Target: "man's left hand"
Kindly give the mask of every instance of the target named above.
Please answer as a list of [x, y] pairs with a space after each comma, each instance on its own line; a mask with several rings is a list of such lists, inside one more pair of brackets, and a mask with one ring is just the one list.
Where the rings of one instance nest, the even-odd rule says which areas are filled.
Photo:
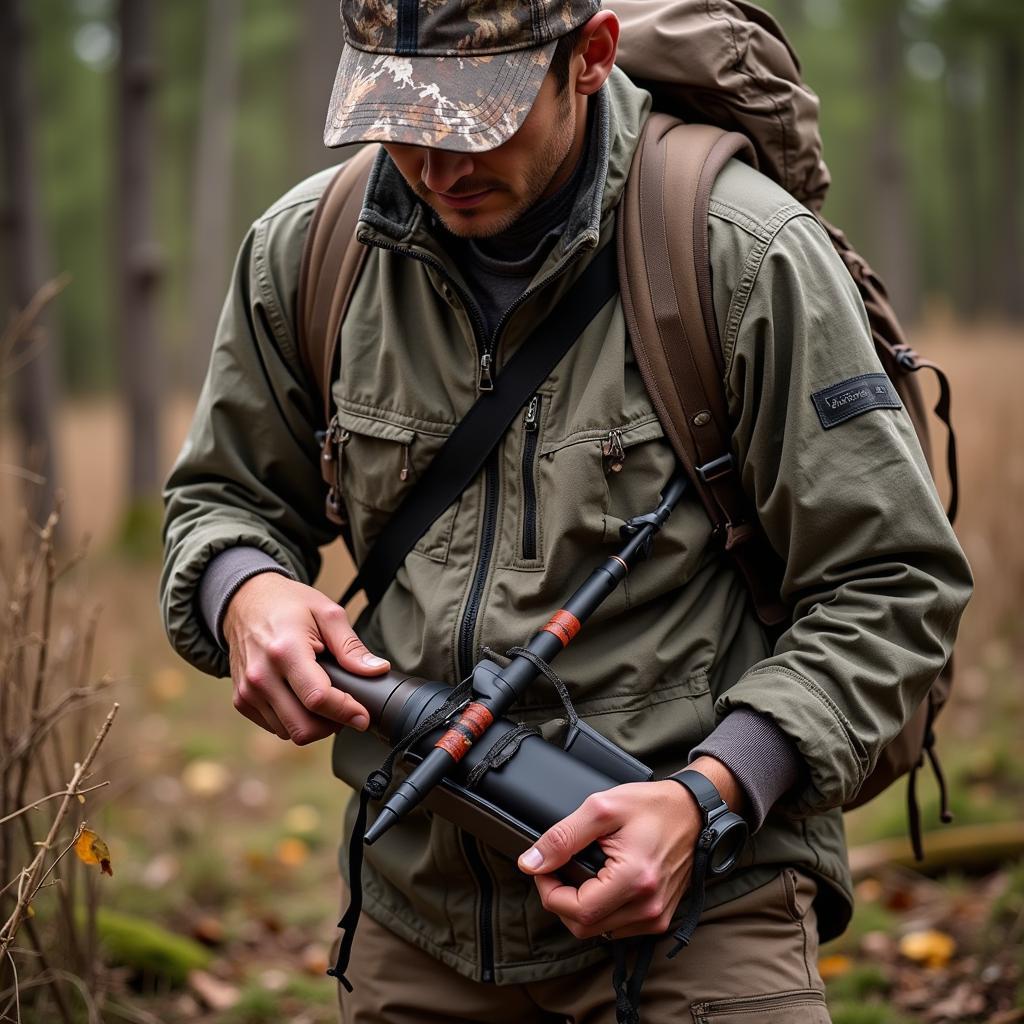
[[[519, 860], [520, 869], [534, 876], [543, 906], [559, 917], [573, 935], [582, 940], [604, 934], [618, 938], [665, 932], [690, 881], [694, 850], [702, 823], [701, 813], [688, 789], [671, 780], [654, 782], [625, 784], [591, 796], [574, 812], [550, 828]], [[597, 875], [578, 888], [561, 882], [553, 872], [596, 840], [607, 858]], [[744, 794], [727, 768], [712, 758], [697, 758], [689, 767], [712, 779], [731, 808], [740, 811]]]

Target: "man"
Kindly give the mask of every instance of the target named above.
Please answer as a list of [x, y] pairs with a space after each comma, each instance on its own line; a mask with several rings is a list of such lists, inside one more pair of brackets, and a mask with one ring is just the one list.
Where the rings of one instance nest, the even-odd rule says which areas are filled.
[[[663, 932], [688, 884], [700, 816], [688, 789], [665, 777], [690, 763], [755, 830], [736, 873], [707, 890], [707, 907], [691, 946], [670, 962], [658, 952], [643, 992], [644, 1020], [827, 1021], [816, 943], [844, 928], [852, 903], [839, 807], [850, 798], [948, 657], [971, 576], [940, 507], [909, 419], [901, 409], [872, 409], [825, 431], [809, 395], [878, 368], [859, 296], [810, 213], [756, 172], [735, 163], [721, 175], [712, 198], [711, 261], [738, 468], [770, 539], [787, 563], [783, 588], [794, 622], [772, 647], [696, 499], [686, 498], [656, 542], [656, 556], [633, 573], [558, 660], [582, 717], [655, 769], [662, 781], [623, 786], [588, 801], [514, 863], [439, 818], [416, 812], [365, 853], [365, 910], [341, 1007], [345, 1021], [614, 1020], [606, 940]], [[634, 362], [618, 300], [605, 304], [531, 401], [485, 469], [418, 542], [357, 638], [343, 610], [313, 588], [320, 546], [331, 539], [314, 437], [318, 404], [296, 350], [296, 284], [303, 241], [326, 175], [301, 184], [258, 220], [244, 243], [190, 437], [168, 483], [163, 612], [175, 647], [201, 669], [233, 678], [235, 707], [259, 726], [299, 744], [335, 734], [334, 774], [357, 786], [384, 754], [357, 702], [331, 687], [314, 656], [326, 648], [351, 672], [374, 676], [390, 667], [453, 683], [469, 674], [483, 644], [501, 651], [531, 635], [608, 549], [624, 519], [652, 508], [676, 464]], [[365, 196], [358, 237], [371, 248], [344, 324], [340, 371], [332, 386], [340, 423], [335, 458], [357, 563], [458, 421], [604, 246], [613, 242], [617, 205], [650, 99], [614, 67], [620, 25], [596, 0], [341, 2], [346, 38], [325, 137], [329, 145], [382, 141]], [[594, 839], [605, 849], [607, 869], [580, 890], [560, 884], [553, 871]], [[538, 684], [516, 711], [527, 723], [551, 726], [559, 708]]]

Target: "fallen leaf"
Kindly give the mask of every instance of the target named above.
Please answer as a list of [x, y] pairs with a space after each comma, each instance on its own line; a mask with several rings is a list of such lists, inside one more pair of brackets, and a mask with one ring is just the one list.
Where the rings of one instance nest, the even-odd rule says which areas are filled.
[[229, 780], [229, 774], [225, 766], [218, 762], [207, 760], [197, 760], [190, 763], [184, 770], [182, 776], [182, 781], [186, 789], [194, 795], [202, 797], [211, 797], [220, 794], [227, 787]]
[[293, 805], [285, 814], [283, 823], [285, 828], [290, 832], [301, 834], [314, 832], [320, 826], [321, 816], [317, 808], [307, 804]]
[[327, 947], [319, 944], [310, 944], [303, 949], [300, 955], [300, 961], [304, 972], [315, 977], [319, 977], [326, 973], [329, 966], [328, 951]]
[[926, 930], [909, 933], [900, 940], [899, 951], [904, 957], [917, 963], [921, 963], [931, 968], [942, 968], [951, 960], [956, 948], [955, 940], [946, 933], [935, 930]]
[[193, 923], [191, 930], [193, 938], [208, 946], [219, 946], [225, 941], [225, 931], [223, 923], [217, 918], [209, 915], [198, 917]]
[[853, 968], [853, 960], [849, 956], [838, 954], [821, 958], [818, 964], [819, 972], [823, 980], [827, 981], [845, 975]]
[[293, 838], [286, 838], [278, 844], [276, 851], [278, 861], [287, 867], [299, 867], [305, 863], [309, 855], [309, 847], [301, 839]]
[[212, 1010], [219, 1011], [229, 1010], [239, 1001], [241, 993], [237, 987], [227, 982], [223, 981], [204, 971], [198, 970], [191, 970], [188, 976], [188, 985], [203, 1004]]
[[91, 865], [98, 864], [102, 873], [113, 876], [108, 846], [95, 832], [89, 829], [83, 829], [75, 843], [74, 849], [77, 856], [83, 863]]

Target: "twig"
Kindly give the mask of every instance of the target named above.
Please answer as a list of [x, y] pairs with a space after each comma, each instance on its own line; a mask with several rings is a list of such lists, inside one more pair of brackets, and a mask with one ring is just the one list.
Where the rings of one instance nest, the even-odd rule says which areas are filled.
[[76, 768], [49, 832], [28, 869], [24, 885], [19, 887], [19, 895], [16, 907], [0, 933], [0, 960], [5, 955], [26, 914], [40, 878], [47, 853], [52, 849], [69, 810], [73, 799], [71, 795], [78, 787], [81, 780], [88, 772], [102, 744], [106, 738], [120, 705], [115, 701], [84, 760]]
[[52, 793], [0, 819], [0, 825], [1, 825], [24, 813], [35, 808], [48, 801], [64, 795], [75, 796], [85, 795], [89, 793], [109, 785], [109, 781], [104, 781], [93, 786], [71, 792], [67, 790], [63, 790]]
[[25, 737], [18, 741], [0, 763], [0, 776], [4, 775], [11, 766], [19, 762], [35, 743], [40, 741], [52, 730], [59, 719], [82, 703], [96, 698], [102, 690], [110, 686], [112, 681], [107, 677], [103, 677], [97, 683], [87, 687], [73, 689], [65, 692], [38, 716], [35, 733]]
[[25, 468], [15, 465], [0, 463], [0, 474], [18, 477], [30, 483], [41, 485], [45, 484], [46, 478]]
[[49, 866], [39, 880], [38, 889], [57, 865], [75, 845], [85, 829], [86, 822], [84, 821], [79, 824], [71, 841], [61, 852]]
[[63, 274], [46, 283], [39, 288], [27, 306], [12, 318], [8, 325], [0, 336], [0, 365], [3, 369], [3, 375], [7, 376], [19, 368], [17, 361], [10, 357], [20, 339], [26, 336], [46, 306], [55, 299], [71, 280], [70, 274]]
[[14, 980], [14, 990], [13, 997], [15, 1002], [16, 1014], [17, 1024], [21, 1024], [21, 1016], [20, 997], [18, 973], [16, 964], [13, 957], [8, 950], [7, 957], [10, 962]]

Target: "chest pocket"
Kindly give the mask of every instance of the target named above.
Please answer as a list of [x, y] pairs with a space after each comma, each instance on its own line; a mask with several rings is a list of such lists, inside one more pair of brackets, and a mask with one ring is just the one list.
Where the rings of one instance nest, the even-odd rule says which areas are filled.
[[[542, 543], [536, 553], [549, 568], [577, 562], [582, 549], [595, 559], [621, 546], [620, 529], [630, 517], [651, 511], [657, 504], [661, 491], [678, 463], [655, 414], [620, 425], [575, 431], [560, 441], [541, 441], [536, 466], [537, 477], [536, 498]], [[631, 603], [640, 596], [637, 588], [646, 580], [657, 590], [674, 583], [675, 587], [692, 577], [707, 549], [712, 528], [695, 494], [687, 493], [656, 540], [651, 566], [638, 567], [628, 582]], [[530, 496], [524, 488], [523, 501]]]
[[[338, 406], [338, 420], [340, 428], [338, 474], [342, 498], [347, 511], [356, 561], [361, 561], [380, 532], [447, 439], [451, 426], [401, 419], [375, 411]], [[414, 553], [442, 563], [447, 561], [458, 502], [454, 502], [432, 525], [412, 549]]]

